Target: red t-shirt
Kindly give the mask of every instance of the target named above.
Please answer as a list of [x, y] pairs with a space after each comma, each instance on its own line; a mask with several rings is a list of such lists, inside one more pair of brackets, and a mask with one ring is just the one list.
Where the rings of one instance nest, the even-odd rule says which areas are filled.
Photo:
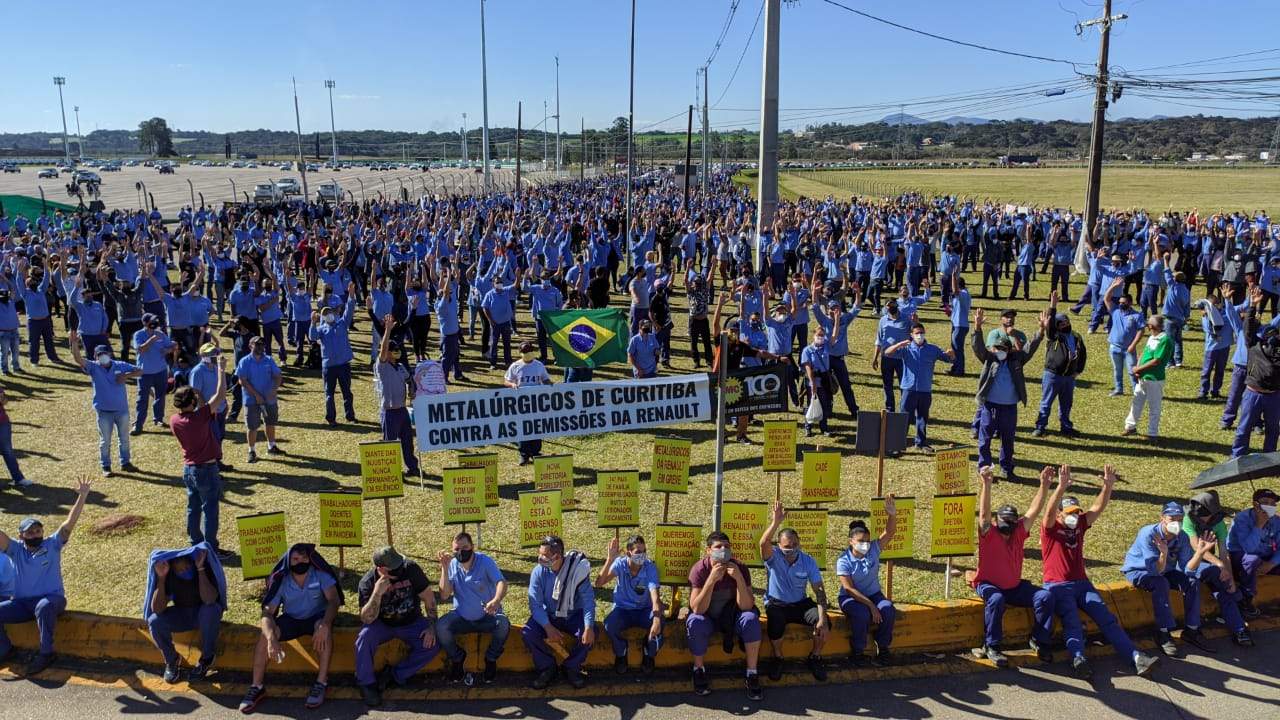
[[[691, 568], [689, 575], [690, 584], [692, 588], [699, 588], [703, 587], [711, 572], [712, 562], [709, 558], [704, 557]], [[713, 588], [713, 592], [720, 591], [731, 591], [736, 593], [737, 583], [733, 578], [726, 575], [722, 577]], [[734, 557], [730, 560], [737, 568], [749, 586], [751, 581], [750, 572], [746, 565]]]
[[176, 413], [170, 417], [170, 429], [180, 444], [185, 465], [196, 465], [203, 464], [221, 459], [221, 447], [213, 432], [213, 415], [207, 403], [191, 413]]
[[1087, 580], [1084, 559], [1084, 535], [1089, 526], [1085, 514], [1080, 514], [1080, 522], [1074, 530], [1068, 529], [1060, 522], [1055, 523], [1051, 529], [1046, 531], [1042, 525], [1040, 541], [1043, 559], [1043, 583], [1075, 581]]
[[1003, 590], [1008, 590], [1015, 587], [1021, 582], [1024, 556], [1024, 547], [1029, 534], [1020, 518], [1016, 523], [1012, 532], [1007, 537], [993, 526], [989, 527], [985, 534], [979, 533], [977, 573], [970, 585], [976, 588], [979, 583], [989, 583]]

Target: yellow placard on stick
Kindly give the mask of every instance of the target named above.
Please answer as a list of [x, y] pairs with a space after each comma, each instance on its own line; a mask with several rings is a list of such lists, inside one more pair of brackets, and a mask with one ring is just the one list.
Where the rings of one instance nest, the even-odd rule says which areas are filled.
[[656, 492], [678, 493], [683, 494], [688, 492], [691, 450], [691, 441], [685, 439], [656, 437], [653, 446], [653, 459], [650, 477], [650, 490]]
[[930, 557], [956, 557], [973, 555], [975, 548], [975, 524], [976, 494], [970, 494], [934, 496], [931, 517]]
[[555, 490], [523, 492], [519, 494], [520, 522], [520, 548], [537, 547], [544, 536], [551, 535], [563, 536], [561, 490]]
[[442, 469], [443, 484], [442, 501], [443, 521], [444, 525], [475, 523], [484, 523], [486, 518], [485, 493], [485, 467], [458, 467]]
[[346, 492], [318, 492], [319, 516], [319, 540], [318, 545], [328, 547], [358, 547], [363, 545], [362, 512], [362, 495], [354, 490]]
[[786, 518], [783, 523], [783, 528], [790, 527], [799, 535], [801, 548], [815, 559], [819, 568], [824, 571], [827, 567], [828, 513], [827, 509], [805, 508], [788, 510]]
[[733, 556], [750, 567], [763, 567], [763, 563], [759, 555], [758, 543], [769, 522], [769, 504], [764, 502], [742, 501], [727, 501], [722, 504], [721, 523], [721, 530], [729, 537]]
[[795, 463], [797, 425], [795, 421], [787, 420], [783, 421], [764, 421], [763, 470], [768, 472], [781, 471], [795, 471]]
[[534, 457], [534, 485], [536, 490], [560, 490], [562, 494], [562, 504], [567, 505], [575, 505], [573, 478], [574, 474], [573, 457], [569, 455]]
[[[895, 533], [881, 545], [881, 560], [913, 558], [913, 548], [915, 509], [915, 497], [898, 497], [895, 502], [897, 517]], [[883, 532], [887, 518], [884, 506], [884, 498], [874, 497], [871, 501], [870, 509], [871, 519], [869, 525], [873, 540]]]
[[659, 583], [666, 585], [687, 585], [690, 568], [703, 557], [704, 540], [702, 527], [697, 525], [660, 523], [656, 525], [654, 538], [647, 546], [659, 570]]
[[836, 451], [811, 452], [804, 452], [801, 498], [801, 504], [835, 502], [840, 499], [841, 454]]
[[949, 495], [962, 494], [968, 492], [970, 465], [969, 456], [971, 448], [965, 447], [936, 451], [935, 456], [935, 468], [936, 484], [935, 495]]
[[601, 471], [596, 474], [596, 489], [598, 502], [597, 513], [597, 523], [600, 528], [636, 527], [640, 525], [639, 516], [639, 471]]
[[286, 517], [284, 512], [272, 512], [237, 517], [237, 521], [243, 577], [246, 580], [267, 577], [288, 548], [286, 537]]
[[362, 494], [364, 500], [403, 497], [403, 462], [401, 446], [398, 442], [371, 441], [359, 443], [359, 448], [362, 482]]
[[495, 453], [485, 453], [483, 454], [472, 454], [459, 456], [458, 461], [460, 466], [466, 468], [482, 467], [485, 471], [485, 507], [499, 507], [498, 481], [499, 466], [499, 456]]

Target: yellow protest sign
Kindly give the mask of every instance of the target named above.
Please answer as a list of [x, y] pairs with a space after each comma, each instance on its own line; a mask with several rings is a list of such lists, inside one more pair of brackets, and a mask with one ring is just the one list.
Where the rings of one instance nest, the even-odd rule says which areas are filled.
[[362, 498], [360, 493], [354, 492], [326, 492], [318, 493], [319, 512], [319, 541], [317, 545], [331, 547], [360, 547], [363, 543], [362, 520]]
[[935, 495], [947, 495], [962, 494], [968, 492], [969, 474], [969, 448], [965, 447], [938, 451], [935, 454], [935, 470], [936, 484]]
[[786, 518], [783, 523], [783, 527], [789, 527], [795, 530], [800, 539], [801, 548], [815, 559], [820, 569], [825, 570], [827, 566], [828, 513], [826, 509], [803, 508], [799, 509], [788, 510]]
[[457, 467], [442, 469], [443, 489], [441, 502], [444, 524], [484, 523], [486, 518], [485, 493], [485, 467]]
[[650, 490], [655, 492], [688, 493], [690, 465], [691, 441], [677, 438], [658, 438], [654, 438], [652, 467], [650, 477]]
[[572, 455], [557, 455], [534, 457], [534, 485], [536, 490], [560, 490], [562, 494], [562, 501], [564, 505], [575, 505], [573, 477], [574, 471]]
[[655, 534], [652, 542], [646, 546], [659, 570], [659, 583], [666, 585], [687, 585], [689, 571], [703, 556], [704, 539], [701, 526], [693, 525], [660, 523], [655, 526]]
[[[913, 554], [915, 503], [915, 497], [898, 497], [895, 502], [897, 517], [895, 534], [881, 545], [881, 560], [912, 558]], [[884, 507], [884, 498], [872, 498], [870, 508], [871, 520], [869, 525], [873, 539], [878, 537], [883, 532], [887, 518]]]
[[362, 492], [364, 500], [387, 498], [404, 497], [403, 482], [402, 451], [399, 442], [372, 441], [359, 443], [359, 450], [362, 481]]
[[840, 489], [841, 453], [832, 451], [824, 452], [804, 452], [801, 494], [801, 504], [835, 502], [839, 500]]
[[796, 440], [797, 426], [796, 421], [764, 421], [763, 470], [768, 472], [779, 471], [794, 471], [795, 467]]
[[554, 490], [523, 492], [519, 494], [520, 548], [537, 547], [544, 536], [551, 535], [563, 536], [561, 490]]
[[972, 494], [936, 496], [933, 500], [930, 539], [930, 557], [952, 557], [973, 555], [975, 548], [975, 523], [976, 495]]
[[237, 521], [243, 577], [244, 581], [269, 576], [275, 565], [287, 550], [286, 533], [286, 517], [284, 512], [273, 512], [238, 517]]
[[461, 455], [458, 459], [460, 466], [466, 468], [479, 467], [485, 469], [485, 507], [497, 507], [499, 503], [498, 487], [499, 457], [496, 453]]
[[729, 537], [733, 556], [748, 566], [763, 567], [763, 563], [759, 555], [758, 543], [769, 522], [769, 504], [764, 502], [734, 501], [727, 501], [722, 504], [721, 523], [721, 530]]
[[597, 473], [597, 523], [600, 528], [636, 527], [640, 525], [639, 518], [639, 500], [638, 495], [639, 471], [602, 471]]

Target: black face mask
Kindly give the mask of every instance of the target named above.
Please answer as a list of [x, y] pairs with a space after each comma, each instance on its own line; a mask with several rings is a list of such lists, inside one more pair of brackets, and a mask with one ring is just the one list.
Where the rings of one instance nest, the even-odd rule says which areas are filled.
[[308, 562], [298, 562], [300, 563], [295, 563], [290, 566], [290, 571], [295, 574], [300, 575], [304, 575], [310, 570], [311, 564]]
[[44, 539], [42, 536], [37, 538], [24, 538], [23, 543], [31, 550], [35, 550], [42, 546]]
[[457, 561], [464, 564], [471, 561], [474, 556], [474, 549], [470, 549], [466, 550], [460, 550], [454, 553]]
[[1017, 525], [1016, 521], [1006, 521], [1002, 520], [997, 522], [996, 529], [1001, 533], [1005, 535], [1011, 535]]

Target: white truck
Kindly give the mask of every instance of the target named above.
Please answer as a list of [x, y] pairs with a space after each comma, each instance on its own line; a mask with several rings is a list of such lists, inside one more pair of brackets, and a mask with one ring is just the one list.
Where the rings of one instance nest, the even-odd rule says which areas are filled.
[[337, 203], [342, 202], [343, 191], [337, 182], [328, 181], [320, 184], [317, 190], [317, 201]]
[[302, 191], [301, 185], [296, 178], [288, 177], [276, 180], [276, 186], [284, 196], [293, 196], [300, 195]]
[[284, 200], [284, 196], [276, 183], [256, 183], [252, 196], [254, 204], [259, 206], [280, 204]]

